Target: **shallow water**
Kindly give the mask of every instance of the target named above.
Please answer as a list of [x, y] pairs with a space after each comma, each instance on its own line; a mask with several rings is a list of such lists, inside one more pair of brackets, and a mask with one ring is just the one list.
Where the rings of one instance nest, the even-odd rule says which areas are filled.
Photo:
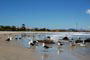
[[[31, 37], [25, 36], [26, 37], [22, 37], [22, 39], [15, 40], [12, 42], [16, 42], [16, 44], [20, 46], [31, 50], [31, 52], [32, 52], [39, 55], [40, 57], [37, 58], [37, 60], [67, 60], [65, 59], [70, 60], [89, 60], [90, 54], [90, 44], [88, 43], [87, 42], [86, 47], [82, 47], [78, 45], [71, 47], [70, 46], [70, 42], [64, 42], [64, 45], [62, 46], [57, 46], [57, 44], [52, 44], [48, 45], [52, 47], [48, 49], [46, 49], [44, 48], [41, 43], [38, 44], [34, 46], [31, 46], [27, 43], [32, 39], [37, 40], [41, 40], [45, 39], [46, 36], [48, 36], [55, 35], [53, 33], [48, 34], [50, 35], [46, 34], [40, 34], [42, 35], [38, 34], [40, 35], [36, 34], [35, 33], [34, 39], [31, 35]], [[90, 35], [71, 35], [73, 36], [69, 35], [72, 37], [76, 39], [77, 37], [78, 36], [82, 38], [83, 39], [89, 38]], [[55, 33], [56, 36], [57, 35], [61, 34], [62, 33]], [[58, 37], [60, 38], [61, 35]], [[62, 35], [65, 36], [67, 35]]]

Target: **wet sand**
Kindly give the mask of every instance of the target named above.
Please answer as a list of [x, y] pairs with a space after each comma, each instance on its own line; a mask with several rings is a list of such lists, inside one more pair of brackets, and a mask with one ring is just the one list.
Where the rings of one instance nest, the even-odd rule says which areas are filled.
[[42, 52], [42, 50], [38, 51], [34, 48], [30, 49], [31, 48], [25, 48], [16, 44], [14, 41], [10, 43], [11, 42], [4, 41], [6, 40], [8, 36], [12, 36], [14, 38], [16, 34], [21, 34], [21, 32], [17, 32], [11, 33], [12, 32], [7, 32], [3, 33], [5, 32], [0, 32], [0, 60], [90, 60], [90, 44], [88, 44], [88, 47], [68, 47], [64, 46], [63, 49], [65, 51], [60, 52], [62, 51], [56, 50], [55, 48], [51, 48], [54, 50], [51, 51], [50, 49], [50, 52]]

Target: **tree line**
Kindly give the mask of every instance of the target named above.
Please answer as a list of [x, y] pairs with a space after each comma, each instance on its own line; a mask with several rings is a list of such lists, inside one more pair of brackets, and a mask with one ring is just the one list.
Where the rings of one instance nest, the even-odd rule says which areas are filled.
[[23, 25], [21, 27], [11, 26], [6, 26], [0, 25], [0, 31], [25, 31], [29, 29], [26, 29], [25, 24], [21, 24]]
[[64, 29], [54, 29], [50, 30], [52, 29], [42, 28], [28, 28], [24, 25], [26, 24], [22, 24], [20, 27], [14, 26], [6, 26], [0, 25], [0, 31], [44, 31], [57, 32], [90, 32], [90, 29], [89, 31], [85, 30], [81, 31], [83, 30], [71, 29], [66, 29], [68, 30]]
[[44, 28], [27, 28], [24, 23], [23, 25], [22, 23], [21, 27], [13, 26], [6, 26], [0, 25], [0, 31], [50, 31], [50, 29]]

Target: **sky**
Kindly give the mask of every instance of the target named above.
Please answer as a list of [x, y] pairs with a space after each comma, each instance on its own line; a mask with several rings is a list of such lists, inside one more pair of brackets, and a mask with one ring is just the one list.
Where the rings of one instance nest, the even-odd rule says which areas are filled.
[[90, 29], [90, 0], [0, 0], [0, 25], [9, 25], [22, 26], [20, 25], [24, 24], [28, 27], [32, 27], [45, 28], [58, 29], [62, 28], [63, 29], [73, 28], [84, 29]]

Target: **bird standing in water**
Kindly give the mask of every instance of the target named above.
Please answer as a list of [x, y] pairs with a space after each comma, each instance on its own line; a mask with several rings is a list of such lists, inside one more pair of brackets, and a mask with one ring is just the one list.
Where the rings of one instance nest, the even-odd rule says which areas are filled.
[[51, 48], [48, 46], [44, 43], [41, 45], [46, 49]]
[[37, 45], [38, 41], [35, 41], [31, 40], [27, 43], [32, 46]]
[[62, 46], [64, 44], [62, 42], [58, 41], [57, 45], [58, 43], [58, 46]]
[[32, 40], [28, 42], [29, 45], [34, 46], [35, 45]]

